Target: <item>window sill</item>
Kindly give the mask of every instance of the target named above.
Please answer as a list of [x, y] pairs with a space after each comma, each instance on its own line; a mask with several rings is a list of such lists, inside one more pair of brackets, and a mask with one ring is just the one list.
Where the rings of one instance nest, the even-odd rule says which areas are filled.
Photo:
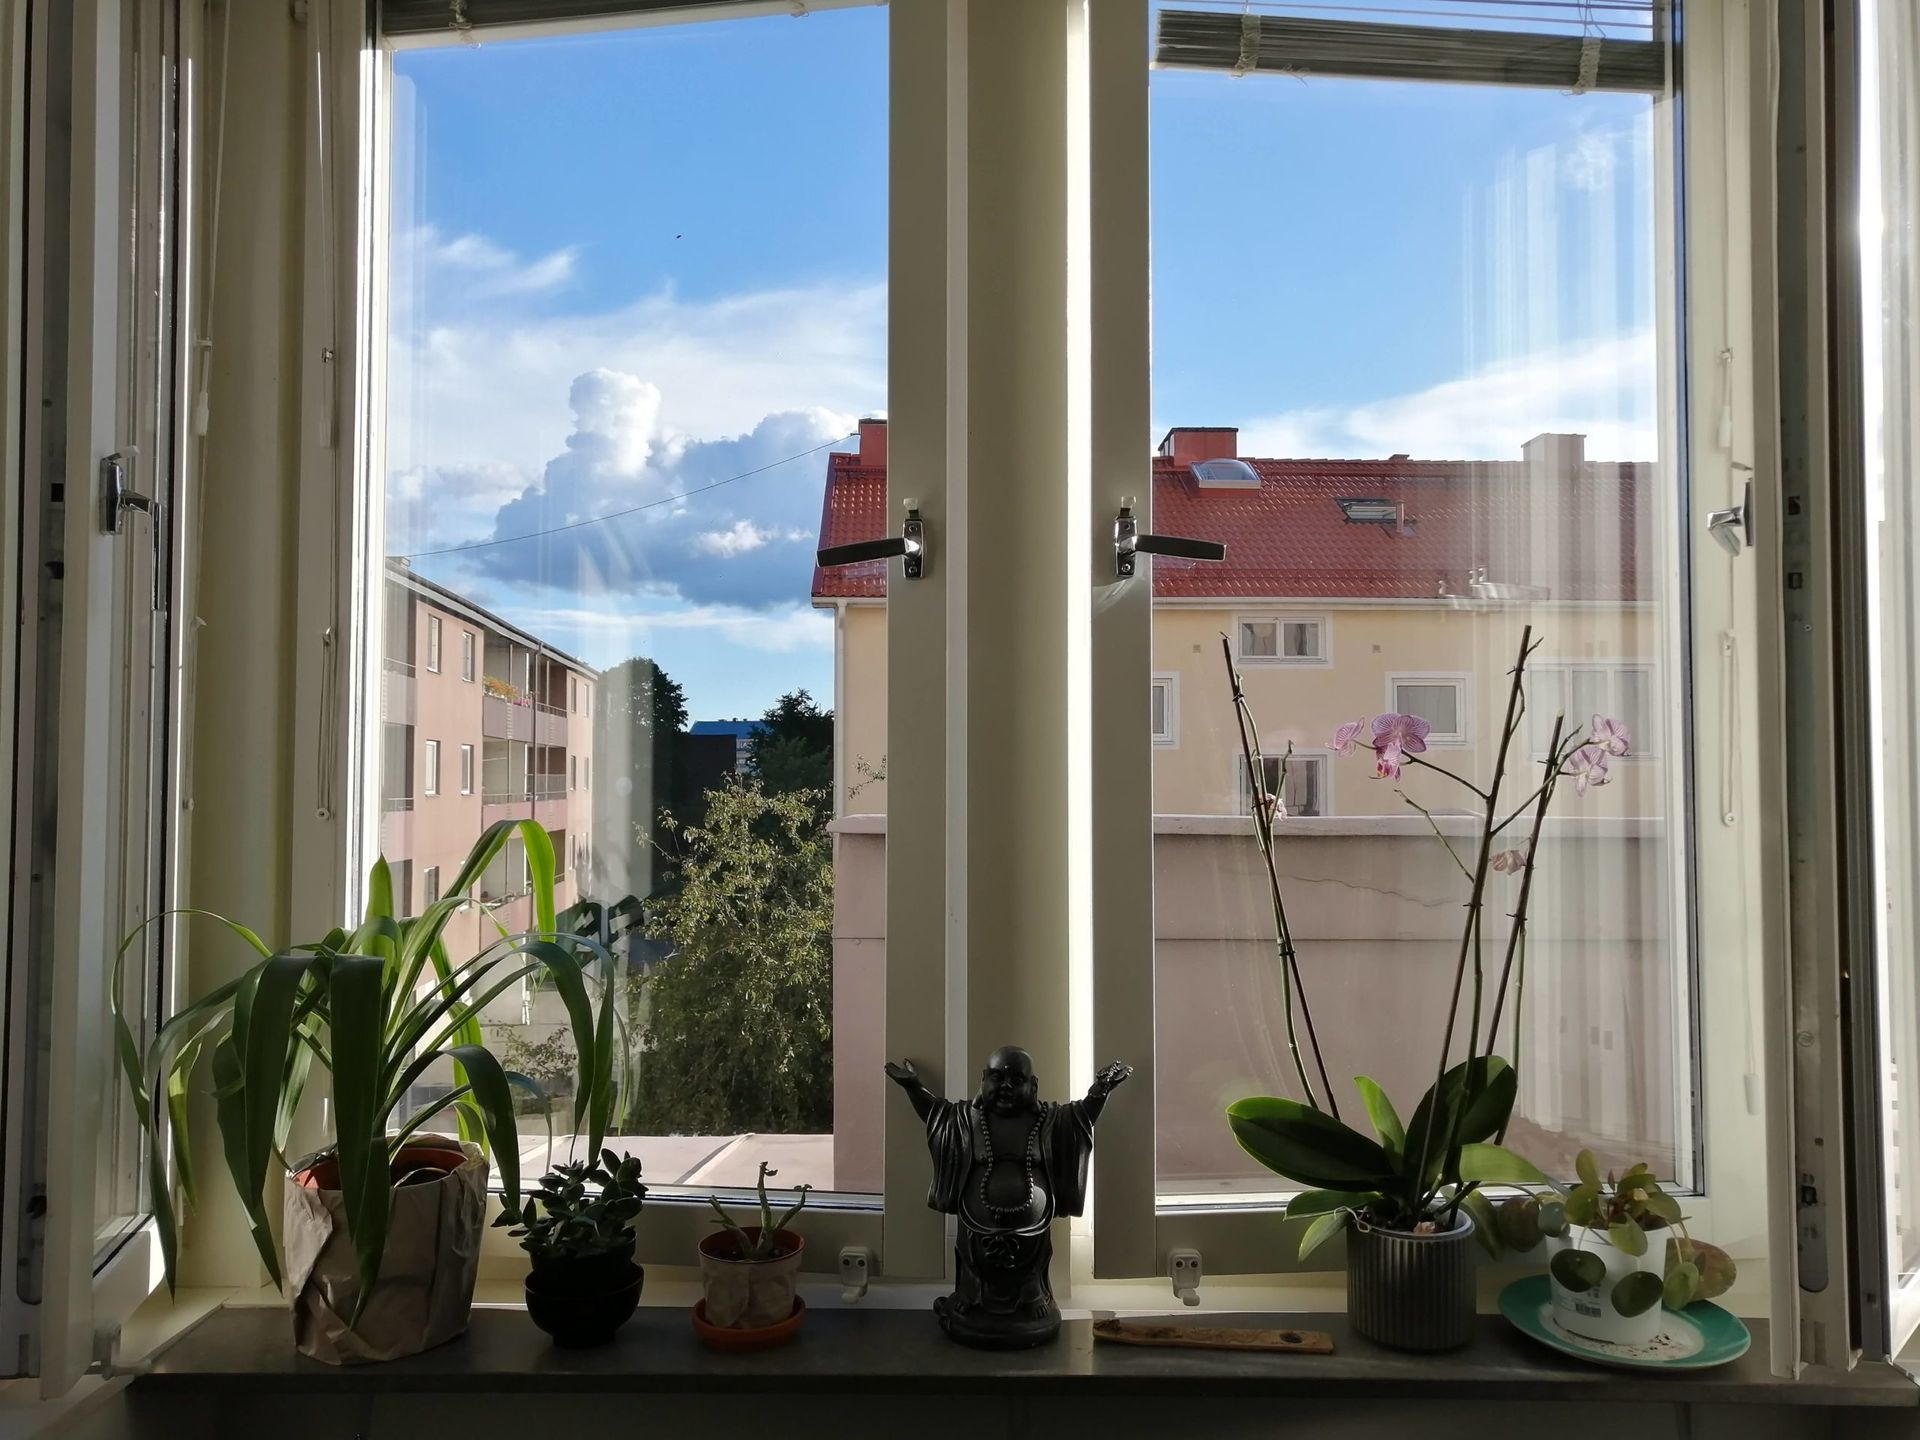
[[[1298, 1315], [1290, 1323], [1331, 1333], [1336, 1349], [1331, 1356], [1256, 1355], [1095, 1345], [1087, 1319], [1069, 1319], [1059, 1343], [1032, 1351], [1003, 1353], [973, 1351], [946, 1341], [930, 1315], [875, 1308], [821, 1309], [810, 1316], [793, 1344], [753, 1356], [717, 1355], [698, 1344], [683, 1308], [649, 1305], [607, 1347], [586, 1351], [556, 1350], [519, 1308], [476, 1309], [466, 1338], [422, 1355], [386, 1364], [336, 1370], [296, 1355], [284, 1317], [245, 1309], [220, 1310], [158, 1356], [135, 1387], [147, 1393], [542, 1393], [761, 1393], [1038, 1395], [1097, 1394], [1192, 1396], [1200, 1386], [1208, 1396], [1632, 1402], [1910, 1408], [1920, 1402], [1920, 1389], [1892, 1365], [1866, 1365], [1848, 1374], [1795, 1381], [1775, 1379], [1767, 1371], [1765, 1323], [1754, 1321], [1755, 1345], [1740, 1361], [1699, 1375], [1646, 1374], [1578, 1365], [1537, 1348], [1496, 1317], [1482, 1316], [1474, 1344], [1459, 1353], [1429, 1357], [1390, 1352], [1354, 1336], [1342, 1314]], [[1261, 1323], [1263, 1318], [1209, 1315], [1208, 1323]]]

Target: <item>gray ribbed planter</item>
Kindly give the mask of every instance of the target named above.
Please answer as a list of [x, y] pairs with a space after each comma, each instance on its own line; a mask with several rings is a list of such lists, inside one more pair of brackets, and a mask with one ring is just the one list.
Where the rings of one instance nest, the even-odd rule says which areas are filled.
[[1347, 1232], [1347, 1308], [1350, 1322], [1357, 1333], [1382, 1345], [1410, 1351], [1440, 1351], [1464, 1347], [1472, 1338], [1475, 1312], [1475, 1245], [1472, 1223], [1465, 1214], [1457, 1214], [1455, 1228], [1446, 1234], [1418, 1235], [1355, 1224]]

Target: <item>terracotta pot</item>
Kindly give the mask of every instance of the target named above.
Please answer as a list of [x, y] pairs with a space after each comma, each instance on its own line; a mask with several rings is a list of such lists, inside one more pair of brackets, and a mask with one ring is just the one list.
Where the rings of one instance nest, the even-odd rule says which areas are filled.
[[467, 1327], [485, 1223], [487, 1164], [479, 1146], [442, 1137], [421, 1135], [404, 1147], [392, 1166], [395, 1186], [379, 1279], [358, 1321], [350, 1323], [360, 1293], [355, 1251], [348, 1230], [335, 1157], [317, 1156], [289, 1175], [283, 1203], [287, 1280], [298, 1350], [329, 1364], [367, 1363], [411, 1355], [458, 1337]]
[[693, 1325], [698, 1336], [709, 1347], [721, 1351], [739, 1353], [773, 1348], [790, 1340], [803, 1323], [806, 1310], [804, 1299], [796, 1296], [791, 1314], [783, 1321], [767, 1327], [754, 1329], [727, 1328], [711, 1324], [706, 1317], [704, 1301], [696, 1302], [692, 1312]]
[[1432, 1234], [1417, 1234], [1355, 1224], [1347, 1232], [1347, 1291], [1349, 1320], [1356, 1332], [1380, 1344], [1403, 1350], [1430, 1352], [1458, 1348], [1472, 1341], [1475, 1315], [1474, 1269], [1476, 1249], [1472, 1221], [1461, 1212], [1452, 1231]]
[[[776, 1326], [794, 1316], [796, 1305], [796, 1281], [804, 1253], [804, 1241], [795, 1233], [782, 1230], [775, 1235], [775, 1246], [784, 1252], [775, 1258], [753, 1261], [740, 1258], [739, 1244], [730, 1231], [719, 1231], [704, 1238], [698, 1246], [704, 1294], [703, 1323], [720, 1328], [756, 1330]], [[741, 1227], [750, 1238], [757, 1239], [761, 1227]]]
[[1643, 1270], [1659, 1275], [1663, 1272], [1668, 1232], [1662, 1229], [1651, 1234], [1645, 1255], [1634, 1257], [1614, 1246], [1604, 1231], [1570, 1228], [1566, 1234], [1547, 1238], [1549, 1258], [1574, 1248], [1598, 1256], [1606, 1269], [1600, 1284], [1587, 1290], [1571, 1290], [1549, 1271], [1551, 1301], [1555, 1323], [1568, 1333], [1597, 1341], [1633, 1346], [1650, 1344], [1662, 1324], [1662, 1305], [1657, 1302], [1634, 1317], [1621, 1315], [1612, 1304], [1615, 1287], [1628, 1276]]

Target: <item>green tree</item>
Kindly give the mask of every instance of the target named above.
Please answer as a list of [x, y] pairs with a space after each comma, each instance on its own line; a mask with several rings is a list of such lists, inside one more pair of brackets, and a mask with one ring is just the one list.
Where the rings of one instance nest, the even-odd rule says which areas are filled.
[[753, 739], [750, 754], [754, 774], [768, 793], [824, 792], [818, 803], [824, 813], [830, 813], [833, 766], [834, 718], [833, 711], [821, 708], [804, 688], [786, 695], [760, 718], [761, 728]]
[[649, 931], [672, 942], [675, 951], [651, 975], [647, 1051], [641, 1069], [638, 1119], [644, 1133], [820, 1132], [832, 1129], [832, 846], [821, 817], [824, 794], [808, 790], [776, 795], [749, 776], [709, 792], [706, 819], [696, 828], [668, 819], [681, 859], [681, 883], [675, 893], [648, 902]]

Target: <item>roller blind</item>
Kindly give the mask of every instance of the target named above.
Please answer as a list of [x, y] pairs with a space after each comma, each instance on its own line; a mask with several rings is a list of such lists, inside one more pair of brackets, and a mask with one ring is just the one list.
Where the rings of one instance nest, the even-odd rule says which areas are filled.
[[[1490, 84], [1586, 91], [1661, 92], [1667, 85], [1667, 47], [1662, 40], [1314, 18], [1266, 14], [1168, 10], [1158, 14], [1155, 63], [1166, 67], [1313, 76]], [[1648, 34], [1654, 34], [1652, 4], [1646, 8]]]
[[[381, 0], [380, 21], [382, 32], [390, 37], [446, 35], [479, 37], [504, 28], [598, 21], [614, 23], [682, 15], [689, 19], [716, 18], [729, 14], [804, 14], [811, 10], [842, 8], [848, 0], [727, 0]], [[876, 4], [882, 0], [851, 0], [856, 3]]]

